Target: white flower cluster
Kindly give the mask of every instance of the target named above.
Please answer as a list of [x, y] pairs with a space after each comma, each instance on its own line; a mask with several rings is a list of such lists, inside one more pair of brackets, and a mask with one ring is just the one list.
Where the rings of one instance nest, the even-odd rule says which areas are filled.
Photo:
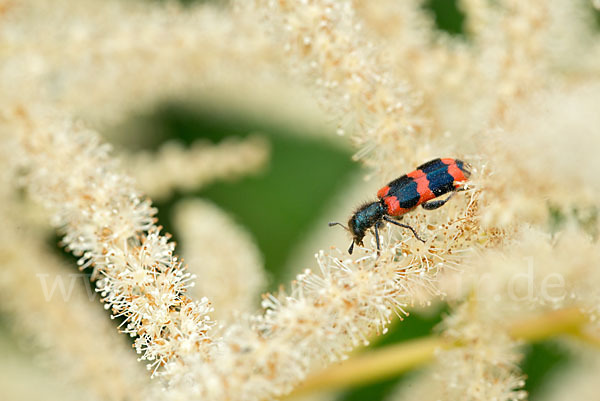
[[516, 401], [527, 399], [527, 393], [522, 389], [525, 384], [525, 378], [519, 374], [518, 364], [520, 357], [518, 350], [518, 342], [513, 339], [499, 326], [497, 321], [488, 320], [477, 311], [477, 304], [467, 302], [446, 319], [443, 324], [445, 330], [444, 334], [448, 340], [456, 342], [458, 347], [447, 351], [440, 352], [436, 368], [438, 384], [444, 399], [460, 399], [477, 401], [481, 400]]
[[[475, 265], [475, 273], [459, 275], [469, 288], [456, 294], [459, 302], [467, 301], [447, 322], [445, 335], [458, 348], [438, 354], [438, 382], [447, 386], [432, 399], [523, 399], [522, 378], [517, 366], [519, 357], [511, 333], [504, 325], [506, 317], [567, 307], [584, 313], [574, 334], [593, 342], [586, 319], [600, 320], [597, 268], [599, 256], [591, 237], [598, 234], [598, 78], [600, 50], [591, 12], [578, 1], [463, 0], [468, 41], [438, 32], [419, 0], [368, 2], [345, 0], [273, 0], [233, 1], [230, 9], [207, 4], [187, 9], [171, 4], [159, 5], [113, 1], [0, 1], [0, 39], [6, 60], [1, 65], [0, 128], [2, 171], [11, 182], [21, 172], [29, 193], [53, 212], [53, 222], [64, 234], [62, 244], [79, 258], [80, 269], [90, 268], [106, 306], [121, 323], [121, 329], [135, 338], [135, 348], [152, 371], [160, 374], [168, 385], [165, 399], [256, 400], [283, 395], [321, 365], [344, 358], [349, 349], [368, 342], [371, 335], [383, 332], [395, 313], [402, 318], [419, 297], [426, 302], [449, 290], [453, 271]], [[353, 257], [318, 254], [319, 272], [308, 270], [299, 275], [289, 291], [263, 297], [264, 314], [245, 315], [217, 325], [208, 316], [213, 306], [204, 298], [193, 301], [187, 292], [193, 277], [174, 253], [174, 245], [156, 224], [154, 208], [118, 168], [96, 134], [73, 122], [76, 116], [110, 122], [166, 96], [186, 94], [214, 85], [238, 91], [251, 88], [253, 101], [263, 85], [282, 85], [275, 93], [298, 94], [284, 84], [290, 77], [308, 85], [337, 125], [339, 134], [348, 132], [359, 149], [357, 155], [384, 180], [437, 155], [461, 157], [473, 164], [472, 192], [458, 195], [441, 210], [428, 214], [416, 211], [404, 218], [428, 239], [425, 244], [384, 231], [381, 255], [373, 253], [374, 244], [357, 250]], [[175, 186], [188, 188], [210, 178], [235, 173], [261, 163], [265, 146], [249, 142], [248, 152], [233, 154], [230, 147], [212, 161], [195, 158], [196, 150], [169, 149], [162, 155], [169, 175], [192, 165], [211, 171], [186, 171], [181, 178], [154, 179], [166, 169], [152, 157], [134, 165], [135, 175], [164, 194]], [[248, 240], [226, 234], [231, 243], [219, 250], [238, 254], [202, 268], [218, 269], [219, 263], [229, 263], [230, 271], [252, 273], [261, 270], [253, 249], [235, 246]], [[565, 231], [551, 239], [548, 227], [554, 212], [566, 222], [551, 229]], [[494, 302], [480, 302], [474, 314], [467, 294]], [[245, 296], [257, 289], [260, 272], [247, 285]], [[490, 273], [488, 286], [474, 287], [482, 273]], [[515, 279], [531, 266], [532, 279], [523, 283]], [[23, 277], [6, 270], [5, 286]], [[531, 256], [532, 264], [524, 267], [523, 258]], [[19, 149], [12, 152], [14, 139], [19, 138]], [[245, 258], [253, 267], [243, 271]], [[246, 161], [233, 160], [243, 153]]]
[[263, 301], [264, 315], [249, 316], [222, 328], [222, 340], [214, 350], [210, 364], [193, 355], [184, 359], [186, 367], [173, 362], [166, 366], [170, 387], [170, 396], [176, 399], [193, 396], [193, 399], [214, 400], [222, 399], [251, 401], [280, 396], [287, 393], [311, 372], [335, 361], [345, 359], [348, 352], [358, 346], [367, 345], [372, 334], [384, 332], [393, 317], [407, 315], [405, 308], [413, 303], [414, 293], [429, 287], [437, 271], [420, 264], [404, 266], [411, 258], [403, 258], [394, 251], [377, 256], [373, 251], [359, 260], [337, 258], [320, 252], [317, 256], [320, 272], [308, 270], [296, 277], [289, 294], [282, 291], [276, 295], [266, 295]]
[[[101, 144], [95, 134], [72, 123], [69, 119], [61, 120], [53, 116], [36, 115], [34, 119], [23, 115], [22, 138], [23, 160], [28, 169], [27, 180], [31, 194], [54, 213], [54, 224], [64, 231], [63, 244], [78, 257], [81, 268], [94, 267], [94, 276], [99, 277], [98, 285], [107, 309], [111, 309], [114, 317], [123, 318], [123, 331], [136, 337], [135, 346], [142, 359], [150, 362], [149, 367], [155, 371], [166, 362], [179, 357], [180, 352], [202, 352], [210, 342], [206, 334], [211, 325], [207, 315], [212, 310], [207, 300], [193, 301], [184, 294], [191, 278], [173, 252], [174, 244], [154, 224], [154, 210], [148, 200], [143, 200], [134, 188], [130, 179], [116, 171], [114, 162], [108, 157], [109, 147]], [[47, 123], [42, 129], [38, 124], [42, 121]]]

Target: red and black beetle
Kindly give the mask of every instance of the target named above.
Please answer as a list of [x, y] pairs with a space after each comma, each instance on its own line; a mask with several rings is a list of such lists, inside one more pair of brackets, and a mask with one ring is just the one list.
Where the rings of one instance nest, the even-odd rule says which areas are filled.
[[[380, 249], [380, 244], [378, 228], [382, 220], [411, 230], [414, 236], [421, 241], [424, 242], [412, 227], [397, 221], [402, 215], [413, 210], [420, 205], [427, 210], [437, 209], [446, 203], [470, 176], [470, 171], [463, 161], [452, 158], [437, 158], [419, 166], [415, 170], [392, 181], [377, 192], [379, 200], [371, 203], [367, 203], [359, 207], [348, 221], [348, 227], [336, 222], [329, 223], [330, 226], [339, 225], [348, 230], [353, 236], [353, 241], [348, 250], [352, 255], [354, 244], [363, 245], [363, 239], [368, 229], [374, 226], [377, 248]], [[452, 193], [447, 198], [440, 200], [431, 200], [448, 193]]]

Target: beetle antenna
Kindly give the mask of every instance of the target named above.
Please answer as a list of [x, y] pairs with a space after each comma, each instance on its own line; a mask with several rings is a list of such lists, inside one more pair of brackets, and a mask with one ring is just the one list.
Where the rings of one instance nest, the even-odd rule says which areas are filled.
[[338, 225], [342, 227], [347, 231], [350, 231], [348, 227], [339, 222], [330, 222], [328, 223], [329, 227], [334, 227], [332, 226]]
[[[342, 227], [347, 231], [350, 232], [350, 229], [346, 226], [339, 222], [329, 222], [328, 224], [330, 228], [331, 227], [338, 225]], [[354, 244], [354, 240], [353, 240], [348, 250], [348, 253], [351, 254], [353, 253]]]

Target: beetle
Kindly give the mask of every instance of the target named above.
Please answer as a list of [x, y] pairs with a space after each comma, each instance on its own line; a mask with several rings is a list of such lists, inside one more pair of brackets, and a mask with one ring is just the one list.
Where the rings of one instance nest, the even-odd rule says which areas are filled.
[[[415, 170], [392, 181], [377, 192], [378, 200], [361, 205], [350, 218], [347, 227], [338, 222], [330, 222], [329, 226], [340, 225], [352, 234], [353, 240], [347, 252], [351, 255], [355, 244], [362, 246], [367, 229], [374, 228], [378, 252], [380, 249], [380, 242], [378, 230], [383, 220], [398, 226], [409, 229], [418, 240], [425, 242], [410, 225], [403, 224], [398, 221], [405, 214], [413, 210], [420, 205], [427, 210], [433, 210], [442, 206], [458, 191], [463, 190], [463, 185], [471, 175], [468, 165], [461, 160], [452, 158], [437, 158], [418, 166]], [[448, 193], [451, 193], [447, 198], [440, 200], [431, 200]]]

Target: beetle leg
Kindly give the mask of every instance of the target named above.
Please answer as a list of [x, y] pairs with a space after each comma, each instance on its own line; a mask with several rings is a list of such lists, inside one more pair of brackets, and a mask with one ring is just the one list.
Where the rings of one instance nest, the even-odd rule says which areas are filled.
[[442, 206], [449, 200], [453, 197], [456, 192], [452, 192], [452, 194], [445, 199], [441, 200], [431, 200], [433, 201], [426, 202], [421, 205], [424, 209], [429, 210], [433, 210], [438, 208]]
[[425, 243], [426, 241], [420, 238], [416, 232], [411, 226], [397, 222], [397, 221], [387, 216], [385, 216], [382, 218], [386, 220], [386, 221], [398, 226], [405, 228], [410, 229], [415, 237], [416, 238], [422, 242]]
[[374, 229], [378, 254], [380, 250], [380, 239], [378, 229], [378, 227], [382, 224], [381, 221], [380, 221], [375, 224]]

